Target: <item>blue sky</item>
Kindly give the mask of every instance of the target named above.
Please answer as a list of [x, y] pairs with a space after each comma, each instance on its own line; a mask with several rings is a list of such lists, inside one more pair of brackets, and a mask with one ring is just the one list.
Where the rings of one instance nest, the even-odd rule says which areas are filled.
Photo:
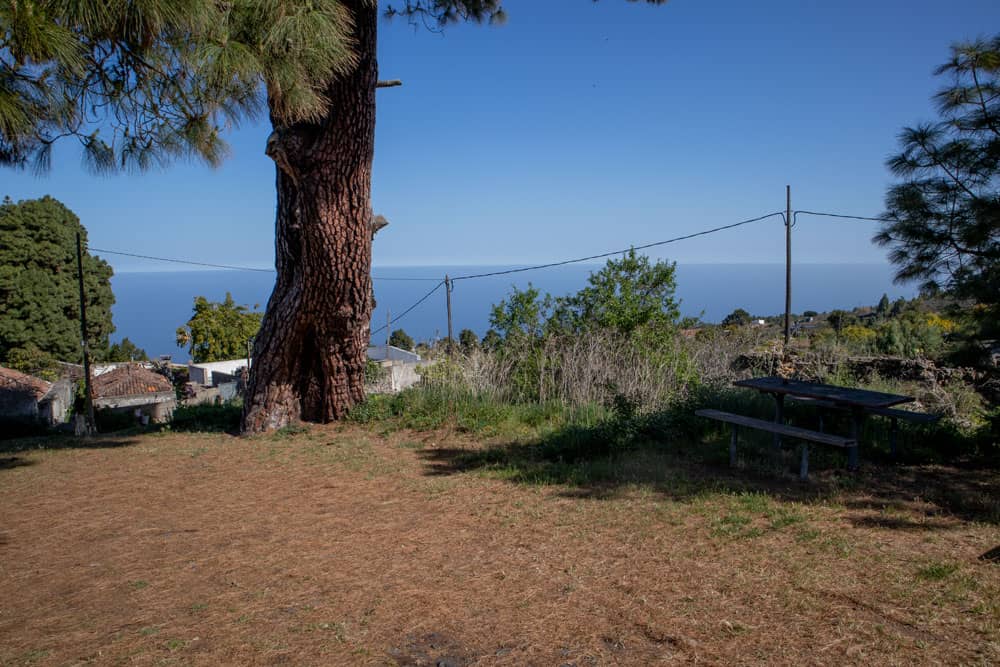
[[[380, 76], [403, 79], [404, 87], [379, 91], [374, 184], [374, 208], [392, 221], [375, 241], [375, 265], [503, 264], [544, 262], [638, 245], [783, 209], [785, 184], [792, 185], [793, 208], [878, 215], [886, 186], [893, 181], [883, 165], [901, 127], [935, 116], [929, 97], [944, 83], [931, 76], [952, 42], [1000, 31], [1000, 3], [993, 0], [839, 2], [674, 0], [660, 8], [614, 0], [505, 0], [510, 22], [501, 27], [459, 25], [436, 35], [398, 20], [380, 25]], [[92, 247], [259, 267], [273, 265], [274, 166], [262, 151], [270, 129], [263, 123], [231, 132], [232, 156], [219, 170], [183, 162], [145, 175], [93, 176], [80, 166], [78, 149], [69, 143], [58, 148], [50, 175], [3, 171], [0, 193], [21, 199], [51, 194], [75, 210], [89, 230]], [[783, 262], [783, 229], [775, 220], [669, 246], [654, 254], [684, 263]], [[870, 244], [872, 226], [806, 217], [795, 229], [795, 262], [881, 263], [886, 254]], [[108, 257], [117, 270], [165, 270], [165, 265]]]

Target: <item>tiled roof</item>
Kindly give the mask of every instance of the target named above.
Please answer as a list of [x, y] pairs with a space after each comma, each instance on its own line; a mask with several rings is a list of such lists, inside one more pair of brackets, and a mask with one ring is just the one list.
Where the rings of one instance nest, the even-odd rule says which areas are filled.
[[162, 375], [136, 365], [131, 365], [120, 367], [97, 376], [92, 381], [95, 398], [106, 398], [132, 396], [169, 392], [173, 392], [173, 386], [169, 380]]
[[36, 377], [5, 367], [0, 367], [0, 391], [21, 393], [33, 395], [36, 401], [42, 398], [50, 389], [51, 383]]

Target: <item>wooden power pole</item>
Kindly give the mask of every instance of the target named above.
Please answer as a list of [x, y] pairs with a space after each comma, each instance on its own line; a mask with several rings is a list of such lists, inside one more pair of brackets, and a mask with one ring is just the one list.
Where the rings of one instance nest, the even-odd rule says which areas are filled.
[[451, 300], [452, 284], [448, 275], [446, 275], [444, 280], [446, 291], [448, 345], [448, 352], [449, 356], [453, 355], [454, 347], [454, 343], [452, 321], [452, 307]]
[[88, 338], [87, 333], [86, 300], [84, 284], [81, 235], [78, 231], [76, 235], [80, 308], [81, 326], [81, 336], [83, 352], [84, 377], [85, 387], [86, 429], [87, 434], [96, 433], [96, 422], [94, 413]]
[[785, 218], [786, 228], [786, 258], [785, 303], [784, 328], [784, 344], [786, 352], [789, 345], [790, 339], [791, 297], [791, 239], [792, 215], [790, 185], [786, 185], [786, 214]]

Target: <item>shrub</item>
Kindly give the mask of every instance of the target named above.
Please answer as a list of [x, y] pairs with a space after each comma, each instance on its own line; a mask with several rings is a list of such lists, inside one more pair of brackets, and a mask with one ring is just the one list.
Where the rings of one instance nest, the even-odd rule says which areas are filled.
[[228, 432], [239, 431], [242, 411], [242, 400], [236, 400], [215, 404], [184, 405], [176, 408], [169, 426], [171, 430], [180, 431]]

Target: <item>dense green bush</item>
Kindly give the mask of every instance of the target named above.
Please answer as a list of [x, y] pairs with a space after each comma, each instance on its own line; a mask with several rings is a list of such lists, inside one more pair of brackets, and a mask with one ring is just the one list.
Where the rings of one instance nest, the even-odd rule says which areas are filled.
[[95, 417], [97, 429], [99, 433], [111, 433], [136, 427], [138, 424], [137, 420], [131, 411], [119, 411], [108, 409], [95, 410]]
[[242, 409], [242, 400], [235, 400], [217, 404], [184, 405], [176, 408], [169, 426], [170, 430], [181, 431], [228, 432], [239, 431]]

